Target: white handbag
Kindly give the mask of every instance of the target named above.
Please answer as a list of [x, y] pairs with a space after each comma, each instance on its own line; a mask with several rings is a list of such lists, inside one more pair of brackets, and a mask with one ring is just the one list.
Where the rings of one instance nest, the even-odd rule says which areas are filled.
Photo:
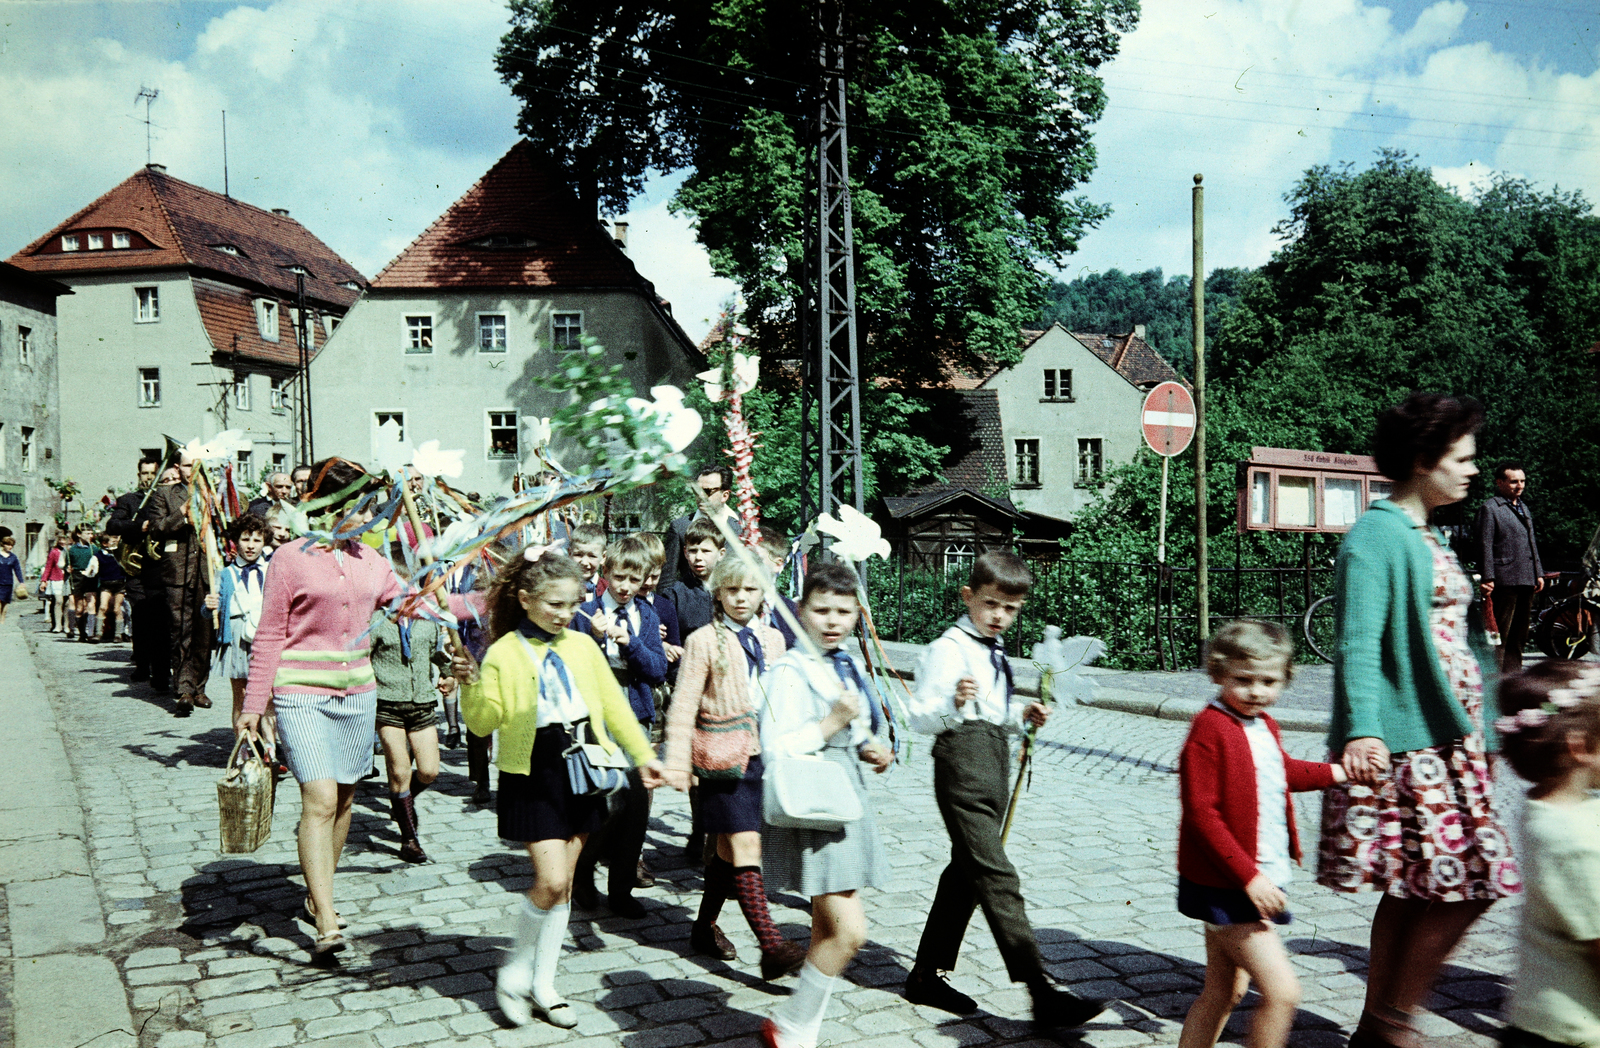
[[769, 825], [777, 827], [836, 831], [862, 818], [863, 809], [854, 785], [843, 766], [820, 756], [774, 758], [766, 763], [763, 775], [763, 819]]

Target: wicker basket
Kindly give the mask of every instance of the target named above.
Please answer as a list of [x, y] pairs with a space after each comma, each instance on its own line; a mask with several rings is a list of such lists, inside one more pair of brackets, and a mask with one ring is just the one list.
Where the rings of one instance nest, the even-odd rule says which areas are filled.
[[230, 756], [224, 776], [217, 784], [221, 849], [223, 853], [253, 853], [269, 838], [273, 816], [276, 780], [254, 741], [241, 762], [240, 755], [249, 736], [241, 735]]

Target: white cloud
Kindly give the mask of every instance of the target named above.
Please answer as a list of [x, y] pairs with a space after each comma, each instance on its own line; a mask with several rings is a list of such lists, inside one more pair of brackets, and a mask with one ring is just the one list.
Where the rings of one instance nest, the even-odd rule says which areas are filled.
[[705, 335], [719, 315], [724, 302], [739, 289], [736, 282], [713, 276], [708, 255], [697, 242], [691, 219], [669, 213], [667, 201], [681, 180], [680, 176], [669, 179], [657, 179], [652, 185], [650, 194], [620, 219], [629, 223], [628, 252], [638, 270], [655, 284], [658, 293], [672, 303], [674, 316], [696, 342]]
[[1283, 196], [1310, 166], [1350, 162], [1364, 167], [1381, 147], [1416, 153], [1446, 183], [1456, 187], [1469, 163], [1522, 173], [1540, 185], [1582, 189], [1593, 200], [1600, 189], [1600, 72], [1586, 77], [1552, 71], [1526, 56], [1498, 51], [1486, 43], [1453, 44], [1469, 11], [1459, 0], [1429, 5], [1409, 26], [1396, 25], [1391, 10], [1363, 0], [1206, 0], [1145, 0], [1140, 26], [1123, 41], [1122, 55], [1105, 70], [1110, 102], [1095, 135], [1100, 167], [1084, 190], [1091, 199], [1112, 203], [1116, 213], [1066, 263], [1067, 277], [1088, 270], [1162, 268], [1170, 274], [1191, 271], [1190, 192], [1194, 172], [1206, 174], [1206, 267], [1261, 264], [1279, 244], [1269, 231], [1286, 213]]

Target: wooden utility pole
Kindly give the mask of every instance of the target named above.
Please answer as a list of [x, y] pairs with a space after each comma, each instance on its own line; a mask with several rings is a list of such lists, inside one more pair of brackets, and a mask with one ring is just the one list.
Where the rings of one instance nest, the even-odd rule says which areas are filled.
[[1194, 377], [1196, 473], [1196, 582], [1198, 635], [1202, 642], [1209, 638], [1209, 592], [1207, 536], [1207, 477], [1205, 403], [1205, 340], [1203, 231], [1204, 194], [1201, 173], [1193, 176], [1192, 204], [1193, 221], [1193, 267], [1192, 290]]

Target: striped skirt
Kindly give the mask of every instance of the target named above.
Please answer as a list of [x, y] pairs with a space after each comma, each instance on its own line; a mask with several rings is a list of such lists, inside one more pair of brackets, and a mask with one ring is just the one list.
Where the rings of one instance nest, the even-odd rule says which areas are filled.
[[276, 712], [280, 753], [298, 782], [303, 783], [323, 779], [333, 779], [340, 784], [353, 785], [372, 768], [376, 705], [376, 689], [343, 694], [274, 693], [273, 706]]

